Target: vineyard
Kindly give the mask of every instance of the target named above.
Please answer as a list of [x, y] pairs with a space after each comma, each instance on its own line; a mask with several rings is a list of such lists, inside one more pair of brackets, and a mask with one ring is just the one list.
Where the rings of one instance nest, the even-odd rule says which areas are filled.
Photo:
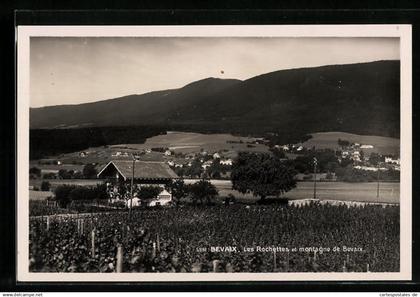
[[230, 206], [162, 208], [132, 211], [131, 219], [126, 211], [80, 216], [53, 216], [30, 219], [30, 271], [35, 272], [305, 272], [399, 272], [400, 253], [399, 248], [399, 206], [334, 206], [326, 204], [311, 203], [307, 205]]

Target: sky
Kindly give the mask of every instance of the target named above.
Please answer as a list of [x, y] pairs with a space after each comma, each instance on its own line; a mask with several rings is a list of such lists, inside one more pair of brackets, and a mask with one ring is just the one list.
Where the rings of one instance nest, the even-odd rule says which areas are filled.
[[399, 45], [399, 38], [302, 38], [266, 37], [89, 37], [31, 37], [30, 44], [30, 107], [36, 107], [66, 104], [77, 104], [98, 101], [133, 94], [143, 94], [151, 91], [178, 88], [198, 80], [210, 77], [246, 80], [252, 77], [277, 70], [337, 64], [345, 64], [383, 60], [400, 60]]

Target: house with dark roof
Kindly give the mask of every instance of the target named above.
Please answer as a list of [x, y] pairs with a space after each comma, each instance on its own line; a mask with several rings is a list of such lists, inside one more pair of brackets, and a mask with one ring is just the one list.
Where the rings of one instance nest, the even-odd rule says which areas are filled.
[[101, 179], [105, 179], [112, 178], [121, 179], [125, 181], [130, 181], [134, 175], [134, 181], [169, 181], [178, 178], [177, 174], [166, 164], [163, 162], [143, 161], [121, 160], [112, 160], [102, 168], [96, 176]]
[[[177, 174], [166, 164], [162, 162], [143, 161], [123, 160], [112, 160], [101, 169], [97, 175], [99, 179], [107, 180], [109, 188], [111, 189], [109, 193], [112, 200], [119, 200], [123, 199], [127, 201], [131, 198], [129, 195], [131, 191], [127, 191], [127, 187], [131, 187], [131, 182], [133, 179], [133, 195], [137, 199], [134, 201], [138, 201], [137, 194], [137, 190], [145, 186], [156, 186], [162, 189], [161, 193], [156, 198], [149, 201], [147, 205], [165, 205], [172, 201], [172, 196], [169, 192], [165, 190], [165, 186], [169, 184], [173, 180], [178, 178]], [[125, 186], [125, 191], [120, 188]], [[125, 196], [124, 196], [120, 193], [125, 193]]]

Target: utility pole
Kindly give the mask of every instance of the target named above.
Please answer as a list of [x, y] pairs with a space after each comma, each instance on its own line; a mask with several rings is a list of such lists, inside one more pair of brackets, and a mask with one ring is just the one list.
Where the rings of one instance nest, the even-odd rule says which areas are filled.
[[131, 219], [132, 208], [133, 196], [134, 179], [135, 162], [136, 160], [134, 156], [135, 155], [132, 155], [133, 159], [132, 172], [131, 187], [130, 194], [130, 201], [129, 218]]
[[317, 161], [316, 157], [313, 158], [314, 170], [314, 179], [313, 177], [314, 183], [314, 193], [313, 198], [316, 199], [316, 179], [317, 165]]
[[379, 182], [380, 172], [380, 166], [378, 162], [377, 175], [377, 199], [379, 203], [379, 192], [380, 186]]

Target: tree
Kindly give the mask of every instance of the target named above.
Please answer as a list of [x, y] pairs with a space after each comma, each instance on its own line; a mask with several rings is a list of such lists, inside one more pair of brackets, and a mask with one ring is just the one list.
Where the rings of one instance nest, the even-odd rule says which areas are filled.
[[210, 204], [213, 198], [218, 195], [218, 192], [215, 186], [208, 181], [207, 181], [203, 179], [189, 186], [189, 191], [191, 194], [192, 199], [194, 204], [196, 204], [199, 200], [201, 204], [203, 204], [205, 200], [208, 204]]
[[188, 194], [188, 189], [183, 180], [177, 180], [175, 181], [170, 183], [167, 187], [169, 189], [170, 189], [172, 196], [174, 199], [175, 204], [177, 205], [180, 203], [181, 199], [187, 196]]
[[65, 169], [60, 169], [58, 173], [59, 178], [62, 179], [71, 179], [72, 177], [72, 173], [73, 173], [72, 171], [68, 171]]
[[201, 177], [203, 170], [199, 158], [196, 158], [192, 161], [191, 166], [187, 167], [184, 173], [187, 176], [189, 176], [193, 178], [196, 177]]
[[342, 147], [346, 147], [350, 146], [350, 142], [346, 140], [343, 140], [339, 138], [338, 141], [338, 145]]
[[341, 161], [340, 166], [344, 168], [350, 166], [348, 165], [353, 165], [353, 160], [350, 158], [342, 158]]
[[37, 167], [31, 167], [29, 170], [29, 172], [30, 176], [35, 177], [40, 177], [41, 175], [41, 170]]
[[160, 194], [162, 190], [160, 187], [154, 186], [144, 186], [140, 188], [140, 189], [137, 193], [139, 198], [143, 201], [147, 201], [151, 199], [155, 198]]
[[41, 184], [41, 191], [49, 191], [50, 189], [50, 183], [47, 181], [43, 181]]
[[55, 197], [60, 207], [64, 208], [68, 207], [67, 206], [71, 201], [70, 194], [76, 187], [77, 186], [71, 185], [60, 185], [54, 190]]
[[97, 173], [97, 171], [94, 165], [92, 164], [86, 164], [83, 169], [83, 176], [87, 179], [91, 179], [96, 177]]
[[220, 163], [220, 159], [215, 159], [209, 167], [208, 166], [207, 173], [210, 178], [220, 178], [222, 173], [224, 173], [226, 172], [223, 167]]
[[369, 157], [369, 163], [376, 166], [377, 165], [381, 162], [384, 162], [385, 161], [385, 157], [377, 153], [372, 152]]
[[286, 156], [283, 150], [275, 147], [271, 148], [270, 149], [270, 150], [273, 154], [275, 157], [282, 159], [287, 157]]
[[277, 196], [291, 190], [296, 186], [296, 182], [294, 179], [294, 171], [289, 168], [280, 160], [266, 153], [255, 153], [241, 152], [233, 164], [231, 176], [232, 184], [232, 188], [242, 193], [251, 193], [255, 196], [259, 196], [262, 201], [268, 196]]

